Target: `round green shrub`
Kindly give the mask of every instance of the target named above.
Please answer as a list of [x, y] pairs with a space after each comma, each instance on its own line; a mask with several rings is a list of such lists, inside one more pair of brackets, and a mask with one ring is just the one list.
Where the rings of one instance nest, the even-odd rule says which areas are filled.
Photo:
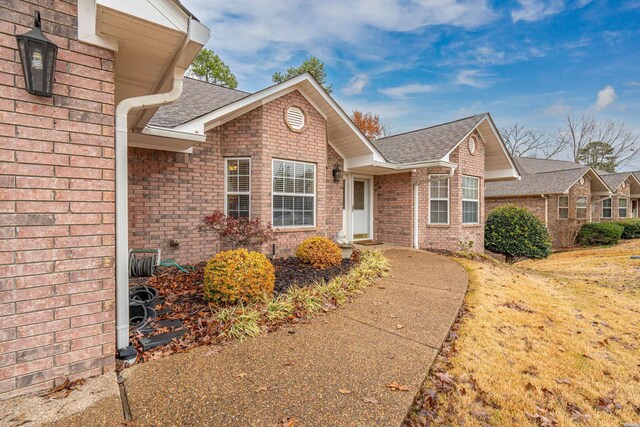
[[624, 227], [614, 222], [605, 222], [601, 223], [591, 223], [585, 224], [580, 228], [579, 240], [582, 245], [587, 246], [614, 245], [618, 243], [623, 233]]
[[251, 302], [264, 296], [272, 296], [275, 282], [275, 270], [273, 265], [266, 256], [258, 252], [250, 252], [244, 249], [238, 249], [218, 253], [207, 264], [204, 269], [204, 294], [207, 299], [219, 303]]
[[505, 255], [507, 262], [512, 262], [517, 258], [543, 258], [549, 256], [551, 252], [551, 241], [547, 228], [536, 216], [526, 209], [509, 204], [496, 208], [490, 212], [485, 223], [485, 248], [493, 252]]
[[622, 239], [633, 239], [640, 238], [640, 220], [636, 219], [630, 219], [626, 220], [617, 222], [617, 224], [623, 227]]

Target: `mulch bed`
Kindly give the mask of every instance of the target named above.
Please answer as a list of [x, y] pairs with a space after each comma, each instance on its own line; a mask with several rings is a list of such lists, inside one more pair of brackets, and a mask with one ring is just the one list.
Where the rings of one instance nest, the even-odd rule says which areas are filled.
[[308, 264], [302, 263], [297, 257], [289, 257], [287, 258], [279, 258], [272, 260], [276, 272], [275, 293], [284, 293], [289, 287], [293, 286], [306, 287], [323, 280], [327, 282], [336, 277], [346, 274], [353, 265], [352, 259], [344, 259], [341, 265], [335, 267], [320, 270], [315, 268]]
[[[132, 332], [132, 342], [139, 352], [138, 362], [143, 362], [204, 345], [219, 344], [227, 340], [220, 336], [225, 326], [220, 323], [203, 294], [204, 262], [193, 266], [193, 272], [185, 273], [173, 267], [160, 268], [153, 277], [148, 278], [144, 284], [157, 288], [159, 298], [164, 298], [164, 303], [156, 307], [156, 311], [168, 311], [157, 316], [156, 322], [167, 320], [180, 320], [190, 333], [163, 346], [144, 351], [139, 340], [144, 336], [138, 332]], [[301, 263], [296, 257], [272, 259], [276, 272], [275, 294], [283, 293], [291, 286], [305, 287], [324, 280], [328, 281], [335, 277], [346, 274], [355, 263], [351, 260], [344, 260], [340, 266], [322, 270], [315, 269], [309, 265]], [[169, 328], [158, 328], [148, 336], [153, 336], [169, 331]], [[136, 280], [137, 284], [143, 284]]]

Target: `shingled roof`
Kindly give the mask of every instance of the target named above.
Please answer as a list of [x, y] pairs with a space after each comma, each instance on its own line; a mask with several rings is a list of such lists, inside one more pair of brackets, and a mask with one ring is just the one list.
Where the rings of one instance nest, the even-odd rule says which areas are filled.
[[618, 173], [610, 173], [600, 174], [601, 177], [614, 192], [624, 181], [628, 179], [630, 175], [634, 175], [634, 173], [628, 172], [622, 172]]
[[421, 162], [442, 159], [487, 116], [487, 112], [454, 121], [371, 141], [388, 162], [397, 164]]
[[183, 82], [183, 90], [181, 96], [174, 102], [163, 106], [159, 108], [149, 122], [150, 125], [168, 128], [173, 128], [197, 118], [203, 115], [251, 95], [250, 93], [232, 89], [190, 78], [185, 78]]
[[[527, 196], [530, 195], [553, 194], [560, 194], [565, 192], [583, 176], [591, 168], [584, 166], [571, 169], [566, 169], [529, 174], [522, 174], [521, 180], [517, 181], [487, 182], [485, 189], [485, 197]], [[515, 158], [516, 162], [519, 158]]]

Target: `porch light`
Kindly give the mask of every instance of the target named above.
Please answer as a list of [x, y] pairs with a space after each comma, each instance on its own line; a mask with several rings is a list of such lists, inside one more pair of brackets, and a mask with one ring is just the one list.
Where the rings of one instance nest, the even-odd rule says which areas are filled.
[[26, 34], [18, 35], [16, 37], [21, 59], [26, 88], [28, 92], [34, 95], [48, 97], [52, 97], [55, 65], [58, 47], [43, 34], [41, 30], [41, 23], [40, 12], [36, 11], [34, 28]]
[[334, 166], [333, 171], [333, 177], [335, 182], [339, 182], [341, 181], [343, 176], [343, 172], [339, 164], [336, 163]]

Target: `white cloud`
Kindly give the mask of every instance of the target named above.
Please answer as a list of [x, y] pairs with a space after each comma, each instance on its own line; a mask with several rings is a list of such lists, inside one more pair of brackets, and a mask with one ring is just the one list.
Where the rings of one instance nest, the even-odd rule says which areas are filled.
[[640, 81], [631, 81], [626, 84], [629, 86], [636, 87], [640, 87]]
[[367, 74], [357, 74], [349, 80], [347, 86], [343, 90], [344, 95], [355, 95], [360, 94], [368, 83], [369, 80]]
[[511, 15], [513, 22], [521, 21], [539, 21], [547, 16], [556, 14], [564, 10], [565, 5], [563, 0], [517, 0], [520, 8], [512, 10]]
[[597, 93], [597, 99], [593, 107], [598, 111], [604, 110], [614, 104], [618, 96], [613, 87], [608, 85], [601, 90]]
[[421, 84], [409, 84], [405, 85], [382, 89], [379, 90], [381, 93], [395, 99], [404, 99], [411, 95], [417, 94], [421, 94], [433, 92], [437, 88], [435, 85]]
[[543, 109], [543, 112], [548, 115], [554, 117], [566, 116], [571, 110], [569, 106], [565, 105], [562, 101], [559, 101]]
[[488, 87], [492, 82], [486, 78], [490, 76], [481, 70], [460, 70], [456, 76], [455, 80], [456, 84], [469, 86], [477, 88], [484, 88]]

